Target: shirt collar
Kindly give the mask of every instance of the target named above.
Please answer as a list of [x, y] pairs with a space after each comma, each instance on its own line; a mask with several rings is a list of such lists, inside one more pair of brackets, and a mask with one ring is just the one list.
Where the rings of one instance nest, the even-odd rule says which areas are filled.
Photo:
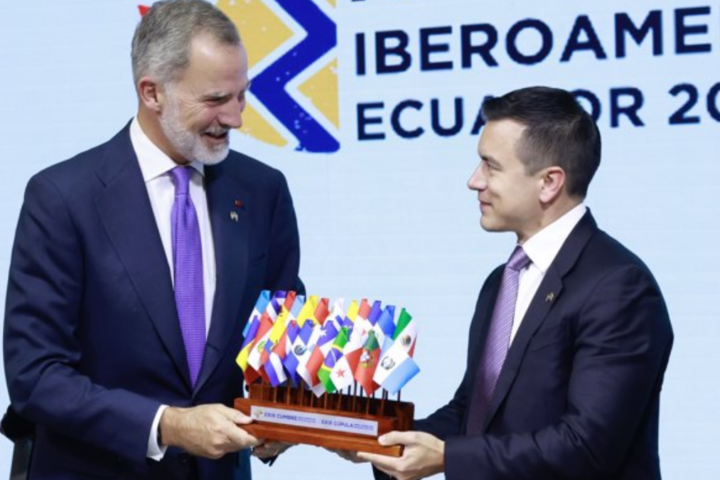
[[[139, 123], [137, 117], [134, 117], [131, 123], [130, 130], [130, 136], [133, 147], [136, 153], [143, 177], [143, 179], [146, 183], [158, 177], [167, 173], [178, 165], [157, 146], [156, 146], [144, 132]], [[193, 160], [189, 165], [197, 170], [200, 174], [204, 176], [204, 164]]]
[[576, 225], [584, 215], [587, 209], [584, 203], [580, 203], [555, 221], [538, 232], [527, 240], [522, 246], [525, 252], [535, 266], [545, 273], [555, 258], [560, 249]]

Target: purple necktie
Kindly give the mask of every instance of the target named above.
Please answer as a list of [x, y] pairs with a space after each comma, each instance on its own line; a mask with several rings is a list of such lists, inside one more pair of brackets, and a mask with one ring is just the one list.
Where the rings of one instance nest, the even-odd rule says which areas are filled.
[[475, 380], [475, 385], [469, 413], [467, 430], [468, 434], [474, 434], [481, 433], [495, 387], [509, 348], [510, 338], [514, 317], [518, 291], [520, 271], [532, 262], [518, 244], [505, 266], [486, 341], [485, 347], [482, 353]]
[[175, 186], [175, 197], [172, 209], [172, 239], [175, 297], [182, 335], [185, 347], [192, 385], [195, 385], [200, 370], [206, 339], [202, 253], [200, 232], [196, 211], [189, 193], [189, 181], [193, 171], [193, 167], [176, 167], [170, 172]]

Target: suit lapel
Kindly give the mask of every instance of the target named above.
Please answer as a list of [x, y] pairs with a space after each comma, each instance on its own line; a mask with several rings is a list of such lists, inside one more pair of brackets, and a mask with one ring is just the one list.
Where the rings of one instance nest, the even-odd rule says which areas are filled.
[[546, 318], [553, 305], [558, 302], [564, 289], [563, 278], [575, 264], [590, 238], [597, 230], [597, 226], [589, 209], [570, 234], [547, 271], [530, 304], [509, 350], [494, 391], [484, 425], [485, 430], [507, 395], [518, 373], [529, 342]]
[[129, 130], [126, 126], [109, 144], [97, 174], [106, 188], [94, 201], [101, 221], [113, 246], [126, 269], [132, 283], [163, 344], [188, 386], [190, 385], [187, 362], [176, 310], [170, 271], [140, 168], [129, 137]]
[[205, 168], [206, 193], [215, 249], [215, 257], [217, 277], [211, 322], [201, 369], [195, 389], [195, 394], [199, 391], [217, 367], [225, 352], [234, 330], [240, 324], [242, 319], [237, 318], [245, 286], [248, 257], [249, 225], [249, 217], [248, 210], [252, 205], [250, 196], [230, 175], [224, 172], [224, 164]]

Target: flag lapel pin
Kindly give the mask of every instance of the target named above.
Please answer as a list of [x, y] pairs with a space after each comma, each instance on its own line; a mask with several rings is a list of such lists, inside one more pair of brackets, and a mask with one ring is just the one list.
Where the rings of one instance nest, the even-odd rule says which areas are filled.
[[555, 296], [554, 292], [547, 293], [545, 301], [548, 302], [548, 303], [553, 301], [555, 297]]
[[238, 222], [238, 216], [237, 212], [233, 211], [230, 212], [230, 217], [232, 221], [237, 222]]

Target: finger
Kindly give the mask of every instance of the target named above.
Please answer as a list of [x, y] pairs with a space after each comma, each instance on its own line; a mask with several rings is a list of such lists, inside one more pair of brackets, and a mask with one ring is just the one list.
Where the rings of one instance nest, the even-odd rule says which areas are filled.
[[396, 462], [398, 461], [392, 457], [362, 452], [358, 452], [357, 457], [362, 460], [371, 462], [373, 466], [387, 474], [392, 477], [396, 475], [397, 469]]
[[261, 459], [269, 458], [270, 457], [276, 456], [280, 453], [275, 449], [271, 449], [260, 446], [258, 447], [254, 447], [251, 453], [251, 455]]
[[376, 464], [384, 463], [389, 457], [382, 455], [375, 454], [364, 452], [358, 452], [356, 455], [358, 459]]
[[251, 435], [246, 431], [233, 425], [230, 429], [229, 427], [226, 433], [227, 433], [229, 441], [234, 445], [240, 448], [245, 448], [254, 447], [262, 444], [263, 440], [255, 437]]
[[224, 405], [218, 404], [212, 406], [216, 407], [216, 411], [223, 415], [227, 419], [238, 425], [244, 425], [252, 423], [253, 419], [238, 410], [226, 406]]
[[392, 431], [388, 433], [379, 437], [378, 440], [381, 445], [385, 446], [398, 445], [406, 445], [416, 443], [416, 437], [415, 432], [406, 432]]

